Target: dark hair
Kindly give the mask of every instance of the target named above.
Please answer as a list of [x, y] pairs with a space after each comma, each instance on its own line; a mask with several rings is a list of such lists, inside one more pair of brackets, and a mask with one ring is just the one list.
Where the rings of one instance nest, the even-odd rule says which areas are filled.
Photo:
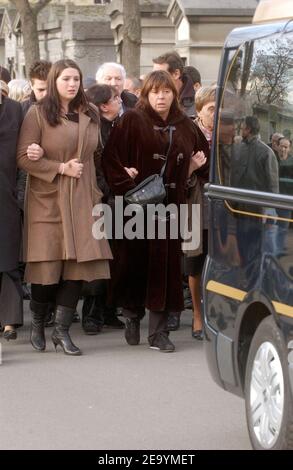
[[195, 67], [191, 66], [185, 66], [183, 70], [183, 73], [189, 76], [194, 84], [199, 83], [201, 86], [201, 77], [200, 73]]
[[5, 83], [9, 83], [11, 80], [11, 76], [8, 70], [4, 67], [0, 65], [0, 80], [4, 81]]
[[46, 81], [50, 70], [52, 66], [52, 63], [44, 60], [40, 60], [33, 63], [29, 70], [29, 78], [31, 81], [35, 79]]
[[173, 80], [170, 74], [165, 71], [160, 70], [158, 71], [154, 71], [148, 74], [145, 79], [144, 82], [139, 99], [136, 106], [139, 109], [144, 110], [148, 110], [152, 109], [148, 99], [149, 93], [153, 90], [159, 91], [160, 89], [165, 88], [171, 89], [173, 93], [174, 97], [173, 102], [171, 106], [170, 111], [181, 111], [178, 99], [178, 93]]
[[101, 84], [98, 84], [91, 86], [85, 93], [88, 100], [92, 103], [98, 107], [99, 107], [103, 104], [106, 104], [113, 96], [117, 95], [117, 91], [116, 91], [115, 87], [106, 84], [102, 85]]
[[245, 119], [245, 124], [250, 130], [252, 135], [256, 135], [258, 134], [260, 130], [260, 126], [258, 118], [255, 116], [246, 116]]
[[278, 140], [278, 145], [280, 145], [280, 142], [281, 140], [285, 140], [289, 141], [290, 147], [292, 144], [292, 140], [290, 138], [283, 136], [282, 138], [281, 136]]
[[47, 94], [39, 103], [43, 110], [46, 119], [50, 125], [54, 127], [61, 123], [61, 104], [58, 91], [57, 92], [56, 80], [66, 68], [74, 68], [79, 72], [80, 80], [80, 84], [78, 92], [74, 99], [69, 104], [69, 112], [73, 112], [77, 110], [81, 110], [87, 113], [94, 122], [99, 122], [99, 116], [97, 111], [92, 107], [90, 107], [83, 88], [82, 81], [82, 73], [79, 67], [74, 61], [67, 59], [63, 60], [60, 60], [53, 64], [48, 75], [47, 82]]
[[132, 83], [133, 88], [136, 89], [141, 89], [142, 87], [142, 85], [143, 81], [141, 79], [134, 76], [127, 76], [126, 79], [130, 80]]
[[158, 64], [162, 64], [167, 63], [168, 65], [168, 72], [170, 73], [174, 73], [178, 68], [182, 76], [184, 65], [184, 64], [180, 56], [177, 52], [173, 51], [170, 51], [158, 57], [153, 59], [153, 63]]

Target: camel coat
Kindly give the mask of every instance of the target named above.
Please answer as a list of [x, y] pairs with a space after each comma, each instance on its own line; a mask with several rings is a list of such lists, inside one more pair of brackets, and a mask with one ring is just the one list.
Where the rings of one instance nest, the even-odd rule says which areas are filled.
[[[95, 220], [92, 215], [92, 210], [94, 205], [101, 202], [102, 192], [97, 188], [93, 155], [98, 143], [98, 124], [94, 123], [85, 112], [79, 112], [79, 123], [63, 119], [61, 124], [55, 127], [50, 126], [44, 117], [39, 106], [32, 106], [25, 117], [21, 130], [18, 145], [17, 156], [18, 166], [29, 174], [26, 192], [25, 209], [24, 250], [24, 257], [26, 262], [37, 262], [63, 260], [75, 260], [79, 263], [95, 260], [107, 260], [113, 258], [107, 240], [95, 240], [92, 234], [92, 227]], [[78, 179], [58, 174], [60, 163], [68, 161], [73, 158], [79, 158], [84, 165], [82, 177]], [[38, 161], [30, 161], [26, 154], [27, 146], [33, 143], [38, 143], [44, 150], [44, 156]]]

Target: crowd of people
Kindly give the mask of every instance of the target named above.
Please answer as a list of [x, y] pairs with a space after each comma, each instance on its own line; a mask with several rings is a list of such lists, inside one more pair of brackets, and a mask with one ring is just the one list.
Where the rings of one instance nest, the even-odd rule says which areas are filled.
[[[176, 349], [169, 336], [169, 332], [179, 327], [180, 313], [184, 310], [183, 291], [185, 277], [189, 285], [193, 307], [192, 336], [199, 341], [203, 339], [200, 300], [200, 280], [207, 249], [207, 208], [203, 196], [203, 186], [208, 180], [210, 150], [215, 108], [215, 86], [202, 87], [199, 72], [192, 66], [185, 67], [179, 55], [172, 51], [153, 59], [153, 71], [143, 78], [127, 77], [124, 67], [117, 63], [104, 63], [98, 68], [95, 79], [83, 79], [79, 66], [73, 60], [61, 60], [53, 64], [41, 60], [30, 68], [28, 80], [11, 80], [7, 70], [1, 66], [0, 144], [0, 322], [4, 339], [17, 339], [17, 328], [23, 325], [23, 297], [30, 298], [31, 323], [30, 340], [35, 351], [46, 350], [45, 325], [54, 325], [51, 339], [56, 349], [59, 345], [67, 355], [80, 355], [81, 351], [73, 342], [70, 335], [70, 326], [77, 316], [76, 309], [79, 299], [83, 298], [82, 325], [85, 334], [97, 334], [105, 325], [123, 329], [128, 345], [137, 345], [140, 341], [140, 322], [147, 310], [149, 315], [149, 346], [163, 352], [172, 352]], [[159, 173], [165, 164], [164, 182], [166, 190], [164, 205], [172, 204], [176, 206], [199, 204], [200, 239], [196, 249], [182, 254], [180, 234], [175, 240], [166, 229], [167, 237], [117, 238], [97, 238], [93, 236], [93, 207], [101, 203], [110, 205], [115, 219], [115, 196], [124, 196], [151, 175]], [[172, 223], [167, 216], [165, 222], [167, 230]], [[119, 320], [117, 308], [126, 321]]]

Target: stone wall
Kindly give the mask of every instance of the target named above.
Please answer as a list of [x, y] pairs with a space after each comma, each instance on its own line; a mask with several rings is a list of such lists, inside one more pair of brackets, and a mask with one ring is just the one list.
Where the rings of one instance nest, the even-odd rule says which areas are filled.
[[[175, 42], [175, 29], [166, 15], [169, 0], [161, 0], [157, 1], [151, 0], [140, 0], [141, 12], [141, 23], [142, 33], [141, 56], [141, 74], [145, 74], [152, 70], [152, 58], [157, 56], [168, 50], [173, 50]], [[116, 61], [121, 62], [121, 55], [122, 29], [123, 25], [122, 0], [113, 0], [107, 9], [109, 15], [111, 20], [111, 28], [113, 32], [116, 51]]]
[[[105, 12], [106, 5], [94, 5], [93, 1], [87, 2], [78, 1], [74, 3], [56, 0], [41, 11], [38, 17], [38, 26], [40, 46], [40, 58], [54, 62], [63, 58], [69, 58], [75, 60], [81, 68], [85, 77], [94, 76], [98, 67], [102, 62], [115, 60], [115, 50], [109, 17]], [[14, 21], [12, 21], [8, 28], [2, 28], [2, 39], [5, 43], [5, 58], [4, 63], [8, 66], [13, 60], [15, 76], [24, 78], [25, 70], [25, 63], [22, 45], [22, 38], [21, 31], [15, 30], [11, 33]], [[0, 44], [0, 55], [1, 53], [1, 42]]]
[[167, 15], [175, 28], [175, 48], [178, 52], [185, 60], [186, 64], [195, 66], [201, 73], [203, 84], [211, 84], [217, 80], [218, 73], [222, 50], [226, 37], [233, 29], [237, 27], [251, 24], [253, 13], [257, 4], [257, 0], [232, 0], [197, 0], [196, 2], [192, 0], [171, 0], [168, 8]]
[[[152, 58], [175, 48], [188, 64], [193, 65], [199, 69], [203, 78], [203, 85], [216, 81], [223, 44], [228, 33], [234, 28], [251, 22], [253, 6], [258, 0], [233, 0], [233, 9], [231, 9], [231, 0], [140, 0], [141, 10], [142, 41], [141, 48], [141, 75], [152, 70]], [[111, 4], [95, 5], [93, 0], [53, 0], [40, 14], [38, 20], [41, 58], [53, 61], [67, 57], [76, 60], [81, 67], [85, 76], [94, 76], [99, 65], [107, 60], [120, 62], [121, 54], [123, 19], [123, 0], [112, 0]], [[14, 61], [17, 76], [24, 76], [24, 59], [22, 49], [22, 38], [20, 28], [12, 21], [9, 29], [1, 28], [0, 41], [5, 40], [5, 62]], [[0, 61], [3, 54], [3, 46], [0, 42]], [[0, 5], [5, 4], [5, 0], [0, 0]], [[16, 29], [11, 33], [12, 26]]]

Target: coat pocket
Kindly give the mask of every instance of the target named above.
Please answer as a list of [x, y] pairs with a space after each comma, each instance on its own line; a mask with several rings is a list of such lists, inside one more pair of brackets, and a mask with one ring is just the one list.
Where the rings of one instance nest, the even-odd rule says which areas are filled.
[[53, 189], [49, 191], [40, 191], [30, 188], [28, 195], [28, 203], [29, 223], [57, 223], [61, 222], [61, 214], [59, 204], [59, 198], [58, 189]]

